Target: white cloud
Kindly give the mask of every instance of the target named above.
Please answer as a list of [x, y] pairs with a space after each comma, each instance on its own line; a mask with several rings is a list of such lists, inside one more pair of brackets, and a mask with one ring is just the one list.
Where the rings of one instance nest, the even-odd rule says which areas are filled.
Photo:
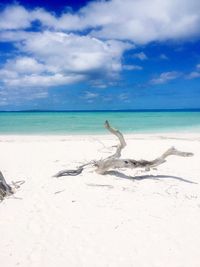
[[200, 76], [200, 72], [196, 71], [192, 72], [187, 76], [188, 79], [192, 79], [199, 78]]
[[141, 61], [145, 60], [149, 59], [148, 58], [144, 52], [138, 52], [140, 53], [136, 53], [131, 56], [134, 58], [136, 58], [141, 60]]
[[85, 8], [82, 12], [86, 20], [87, 17], [88, 24], [92, 25], [93, 24], [101, 28], [93, 30], [93, 35], [99, 37], [134, 41], [135, 43], [144, 44], [154, 41], [161, 41], [171, 39], [189, 38], [195, 36], [199, 36], [200, 32], [199, 26], [200, 20], [200, 4], [199, 0], [151, 0], [153, 1], [145, 0], [123, 0], [125, 1], [117, 0], [111, 0], [113, 1], [100, 2], [94, 3]]
[[29, 57], [19, 57], [13, 60], [8, 60], [4, 67], [4, 69], [7, 69], [14, 72], [21, 73], [40, 73], [44, 70], [45, 66], [42, 64], [38, 62], [33, 58]]
[[[71, 13], [68, 9], [59, 16], [40, 8], [36, 8], [31, 10], [17, 4], [8, 6], [0, 12], [0, 41], [6, 41], [13, 42], [18, 52], [18, 56], [8, 61], [1, 67], [0, 71], [1, 83], [7, 86], [30, 87], [44, 86], [44, 87], [68, 84], [86, 80], [103, 87], [111, 81], [118, 78], [121, 70], [139, 70], [143, 67], [136, 65], [122, 65], [122, 56], [126, 50], [135, 48], [133, 43], [140, 44], [147, 44], [153, 41], [158, 41], [184, 39], [189, 39], [200, 36], [200, 1], [198, 0], [124, 0], [111, 0], [109, 1], [92, 1], [78, 11]], [[157, 78], [153, 79], [151, 83], [156, 84], [163, 83], [175, 79], [179, 76], [177, 72], [167, 72], [162, 74]], [[133, 57], [142, 60], [148, 59], [144, 52], [134, 53]], [[35, 21], [38, 21], [39, 30], [35, 32], [31, 30]], [[198, 76], [199, 71], [195, 71], [190, 78]], [[161, 58], [166, 59], [163, 54]]]
[[121, 59], [125, 50], [132, 47], [129, 43], [125, 42], [110, 40], [106, 41], [102, 41], [90, 36], [81, 36], [74, 34], [68, 34], [61, 32], [43, 31], [45, 32], [32, 32], [28, 33], [20, 32], [20, 38], [18, 35], [18, 31], [10, 33], [8, 33], [8, 37], [4, 32], [4, 41], [7, 37], [10, 41], [13, 38], [17, 47], [21, 53], [29, 55], [30, 56], [18, 56], [17, 58], [7, 61], [6, 63], [0, 71], [0, 75], [7, 86], [17, 86], [22, 87], [26, 86], [31, 87], [40, 86], [53, 86], [72, 83], [82, 80], [89, 80], [94, 79], [98, 80], [103, 77], [105, 79], [113, 79], [122, 69]]
[[16, 5], [12, 5], [14, 6], [7, 6], [0, 14], [0, 29], [6, 30], [15, 29], [24, 29], [30, 27], [31, 23], [31, 20], [29, 12], [22, 6]]
[[120, 62], [121, 56], [126, 49], [132, 47], [128, 44], [117, 41], [101, 41], [95, 38], [88, 36], [81, 36], [73, 34], [67, 34], [60, 32], [53, 32], [47, 31], [42, 33], [37, 33], [32, 35], [24, 41], [21, 47], [22, 51], [33, 54], [35, 57], [39, 58], [44, 61], [50, 65], [73, 72], [87, 72], [91, 70], [95, 71], [104, 68], [115, 71], [119, 71], [121, 67], [121, 63]]
[[88, 99], [94, 99], [98, 97], [100, 95], [98, 94], [93, 92], [87, 91], [83, 93], [85, 94], [84, 95], [83, 98]]
[[188, 79], [192, 79], [199, 78], [200, 76], [200, 64], [197, 64], [196, 66], [196, 70], [190, 73], [185, 77]]
[[177, 79], [179, 77], [180, 77], [181, 74], [180, 73], [175, 71], [170, 71], [172, 72], [164, 72], [159, 75], [159, 77], [155, 78], [150, 81], [151, 84], [163, 84], [169, 82], [169, 81]]
[[99, 38], [123, 40], [129, 40], [141, 44], [145, 44], [154, 41], [185, 39], [198, 36], [200, 35], [200, 0], [141, 0], [111, 0], [109, 1], [93, 1], [89, 3], [84, 7], [78, 11], [73, 13], [66, 11], [59, 16], [50, 13], [42, 9], [26, 10], [24, 7], [17, 5], [7, 7], [0, 15], [0, 29], [24, 29], [30, 27], [32, 22], [39, 21], [44, 28], [69, 32], [72, 31], [80, 31], [88, 29], [91, 35]]
[[87, 103], [94, 103], [94, 102], [99, 96], [99, 94], [97, 93], [92, 92], [88, 91], [85, 91], [83, 97], [81, 97], [87, 101]]
[[37, 8], [35, 9], [30, 12], [29, 11], [30, 20], [33, 21], [38, 21], [45, 26], [52, 26], [57, 24], [57, 17], [55, 17], [55, 15], [41, 8]]
[[[20, 76], [11, 79], [10, 77], [4, 78], [3, 77], [3, 81], [6, 86], [13, 87], [48, 87], [62, 85], [74, 83], [83, 80], [85, 77], [82, 75], [70, 75], [66, 76], [58, 73], [59, 74], [45, 75], [46, 74], [41, 75], [35, 74]], [[0, 75], [1, 77], [1, 72]]]
[[26, 39], [30, 37], [32, 34], [31, 32], [27, 32], [22, 30], [17, 30], [15, 31], [0, 31], [0, 41], [3, 42], [18, 42]]
[[119, 94], [118, 98], [120, 99], [118, 100], [125, 102], [129, 102], [130, 101], [130, 97], [129, 94], [125, 93], [120, 93], [122, 94]]
[[37, 92], [31, 92], [31, 95], [30, 93], [27, 95], [25, 97], [26, 100], [43, 99], [44, 99], [48, 97], [48, 92], [46, 91], [37, 91], [39, 92], [35, 91]]
[[35, 88], [32, 90], [27, 90], [27, 88], [23, 86], [19, 92], [18, 88], [14, 87], [8, 88], [10, 87], [5, 88], [1, 88], [0, 86], [0, 106], [6, 106], [15, 104], [17, 106], [22, 104], [20, 103], [35, 101], [36, 99], [42, 101], [48, 98], [49, 94], [48, 93], [48, 89], [42, 88]]

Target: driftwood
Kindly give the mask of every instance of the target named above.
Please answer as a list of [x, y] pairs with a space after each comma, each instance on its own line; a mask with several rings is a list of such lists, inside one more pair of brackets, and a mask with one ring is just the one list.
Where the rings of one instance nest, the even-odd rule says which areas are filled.
[[93, 161], [83, 165], [79, 166], [77, 169], [73, 170], [64, 170], [57, 173], [54, 177], [67, 176], [75, 176], [81, 174], [85, 167], [89, 165], [95, 166], [96, 168], [96, 172], [103, 175], [107, 173], [110, 169], [114, 169], [127, 168], [132, 169], [139, 168], [143, 168], [147, 171], [148, 171], [152, 168], [156, 167], [161, 164], [165, 163], [167, 157], [173, 155], [184, 157], [188, 157], [193, 156], [193, 153], [179, 151], [173, 147], [170, 148], [164, 153], [159, 157], [151, 161], [144, 160], [124, 159], [120, 159], [122, 150], [126, 145], [126, 143], [122, 134], [120, 131], [111, 127], [108, 121], [106, 121], [104, 125], [107, 130], [109, 131], [117, 137], [119, 141], [116, 151], [114, 154], [104, 159]]
[[76, 176], [80, 174], [81, 174], [84, 169], [84, 167], [91, 165], [94, 165], [95, 163], [95, 161], [94, 161], [87, 163], [80, 166], [78, 168], [74, 170], [64, 170], [60, 171], [56, 174], [53, 176], [57, 178], [63, 176]]
[[16, 189], [17, 189], [26, 181], [20, 181], [12, 182], [12, 184], [11, 185], [7, 184], [7, 183], [1, 171], [0, 174], [0, 201], [1, 201], [6, 197], [13, 195], [15, 193]]
[[11, 186], [7, 184], [5, 179], [2, 173], [0, 171], [0, 201], [1, 201], [7, 196], [9, 196], [13, 194], [14, 192]]

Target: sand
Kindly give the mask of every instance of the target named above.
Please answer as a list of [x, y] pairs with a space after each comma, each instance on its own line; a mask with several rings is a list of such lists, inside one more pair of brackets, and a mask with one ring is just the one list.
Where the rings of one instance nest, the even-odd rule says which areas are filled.
[[105, 157], [112, 153], [112, 145], [116, 145], [116, 139], [112, 135], [94, 136], [0, 136], [0, 169], [8, 182], [20, 180], [26, 180], [14, 196], [8, 198], [0, 203], [0, 259], [2, 267], [12, 267], [16, 266], [25, 267], [91, 267], [117, 266], [130, 267], [200, 267], [200, 134], [168, 134], [125, 135], [128, 146], [124, 149], [122, 157], [131, 157], [135, 159], [152, 159], [158, 156], [171, 146], [175, 146], [178, 150], [193, 152], [194, 156], [190, 158], [171, 156], [166, 163], [149, 172], [142, 172], [138, 170], [122, 170], [105, 176], [97, 175], [91, 167], [77, 177], [63, 177], [58, 179], [52, 177], [57, 171], [67, 168], [74, 168], [80, 163]]

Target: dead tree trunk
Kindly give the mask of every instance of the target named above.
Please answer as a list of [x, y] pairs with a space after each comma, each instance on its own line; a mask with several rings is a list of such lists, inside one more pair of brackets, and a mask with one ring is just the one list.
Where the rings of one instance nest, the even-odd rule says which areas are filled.
[[11, 186], [7, 184], [4, 177], [2, 173], [0, 171], [0, 201], [4, 199], [5, 197], [13, 194], [14, 192]]
[[89, 165], [92, 165], [96, 167], [95, 171], [99, 174], [106, 174], [107, 171], [111, 169], [129, 168], [131, 169], [140, 168], [144, 168], [145, 170], [149, 170], [165, 162], [166, 162], [166, 158], [171, 155], [174, 155], [184, 157], [188, 157], [193, 156], [193, 153], [188, 152], [184, 152], [176, 150], [174, 147], [169, 148], [168, 150], [159, 157], [151, 161], [143, 160], [135, 161], [137, 160], [131, 159], [120, 159], [122, 150], [126, 145], [126, 143], [122, 134], [120, 131], [111, 127], [108, 121], [106, 121], [104, 125], [106, 129], [116, 136], [119, 140], [119, 144], [117, 146], [116, 152], [112, 155], [104, 159], [99, 160], [88, 163], [78, 167], [76, 170], [65, 170], [61, 171], [54, 176], [56, 177], [65, 176], [74, 175], [72, 176], [79, 175], [85, 169], [83, 168]]

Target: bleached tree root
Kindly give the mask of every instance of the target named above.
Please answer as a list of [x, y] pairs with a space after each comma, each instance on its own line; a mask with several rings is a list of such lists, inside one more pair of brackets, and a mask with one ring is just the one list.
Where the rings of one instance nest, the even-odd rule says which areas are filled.
[[103, 175], [107, 173], [108, 170], [114, 169], [127, 168], [131, 169], [140, 168], [144, 168], [145, 170], [149, 170], [152, 168], [156, 167], [165, 162], [167, 157], [173, 155], [184, 157], [188, 157], [193, 156], [193, 153], [187, 152], [183, 152], [178, 150], [173, 147], [170, 148], [164, 153], [159, 157], [151, 161], [144, 160], [124, 159], [120, 159], [122, 150], [126, 145], [125, 139], [120, 131], [111, 127], [108, 121], [106, 121], [104, 125], [106, 129], [116, 136], [118, 138], [119, 142], [117, 146], [116, 152], [112, 155], [104, 159], [99, 160], [95, 161], [79, 166], [77, 169], [73, 170], [65, 170], [61, 171], [55, 175], [55, 177], [66, 176], [79, 175], [83, 171], [86, 166], [91, 165], [95, 166], [96, 168], [96, 172]]

